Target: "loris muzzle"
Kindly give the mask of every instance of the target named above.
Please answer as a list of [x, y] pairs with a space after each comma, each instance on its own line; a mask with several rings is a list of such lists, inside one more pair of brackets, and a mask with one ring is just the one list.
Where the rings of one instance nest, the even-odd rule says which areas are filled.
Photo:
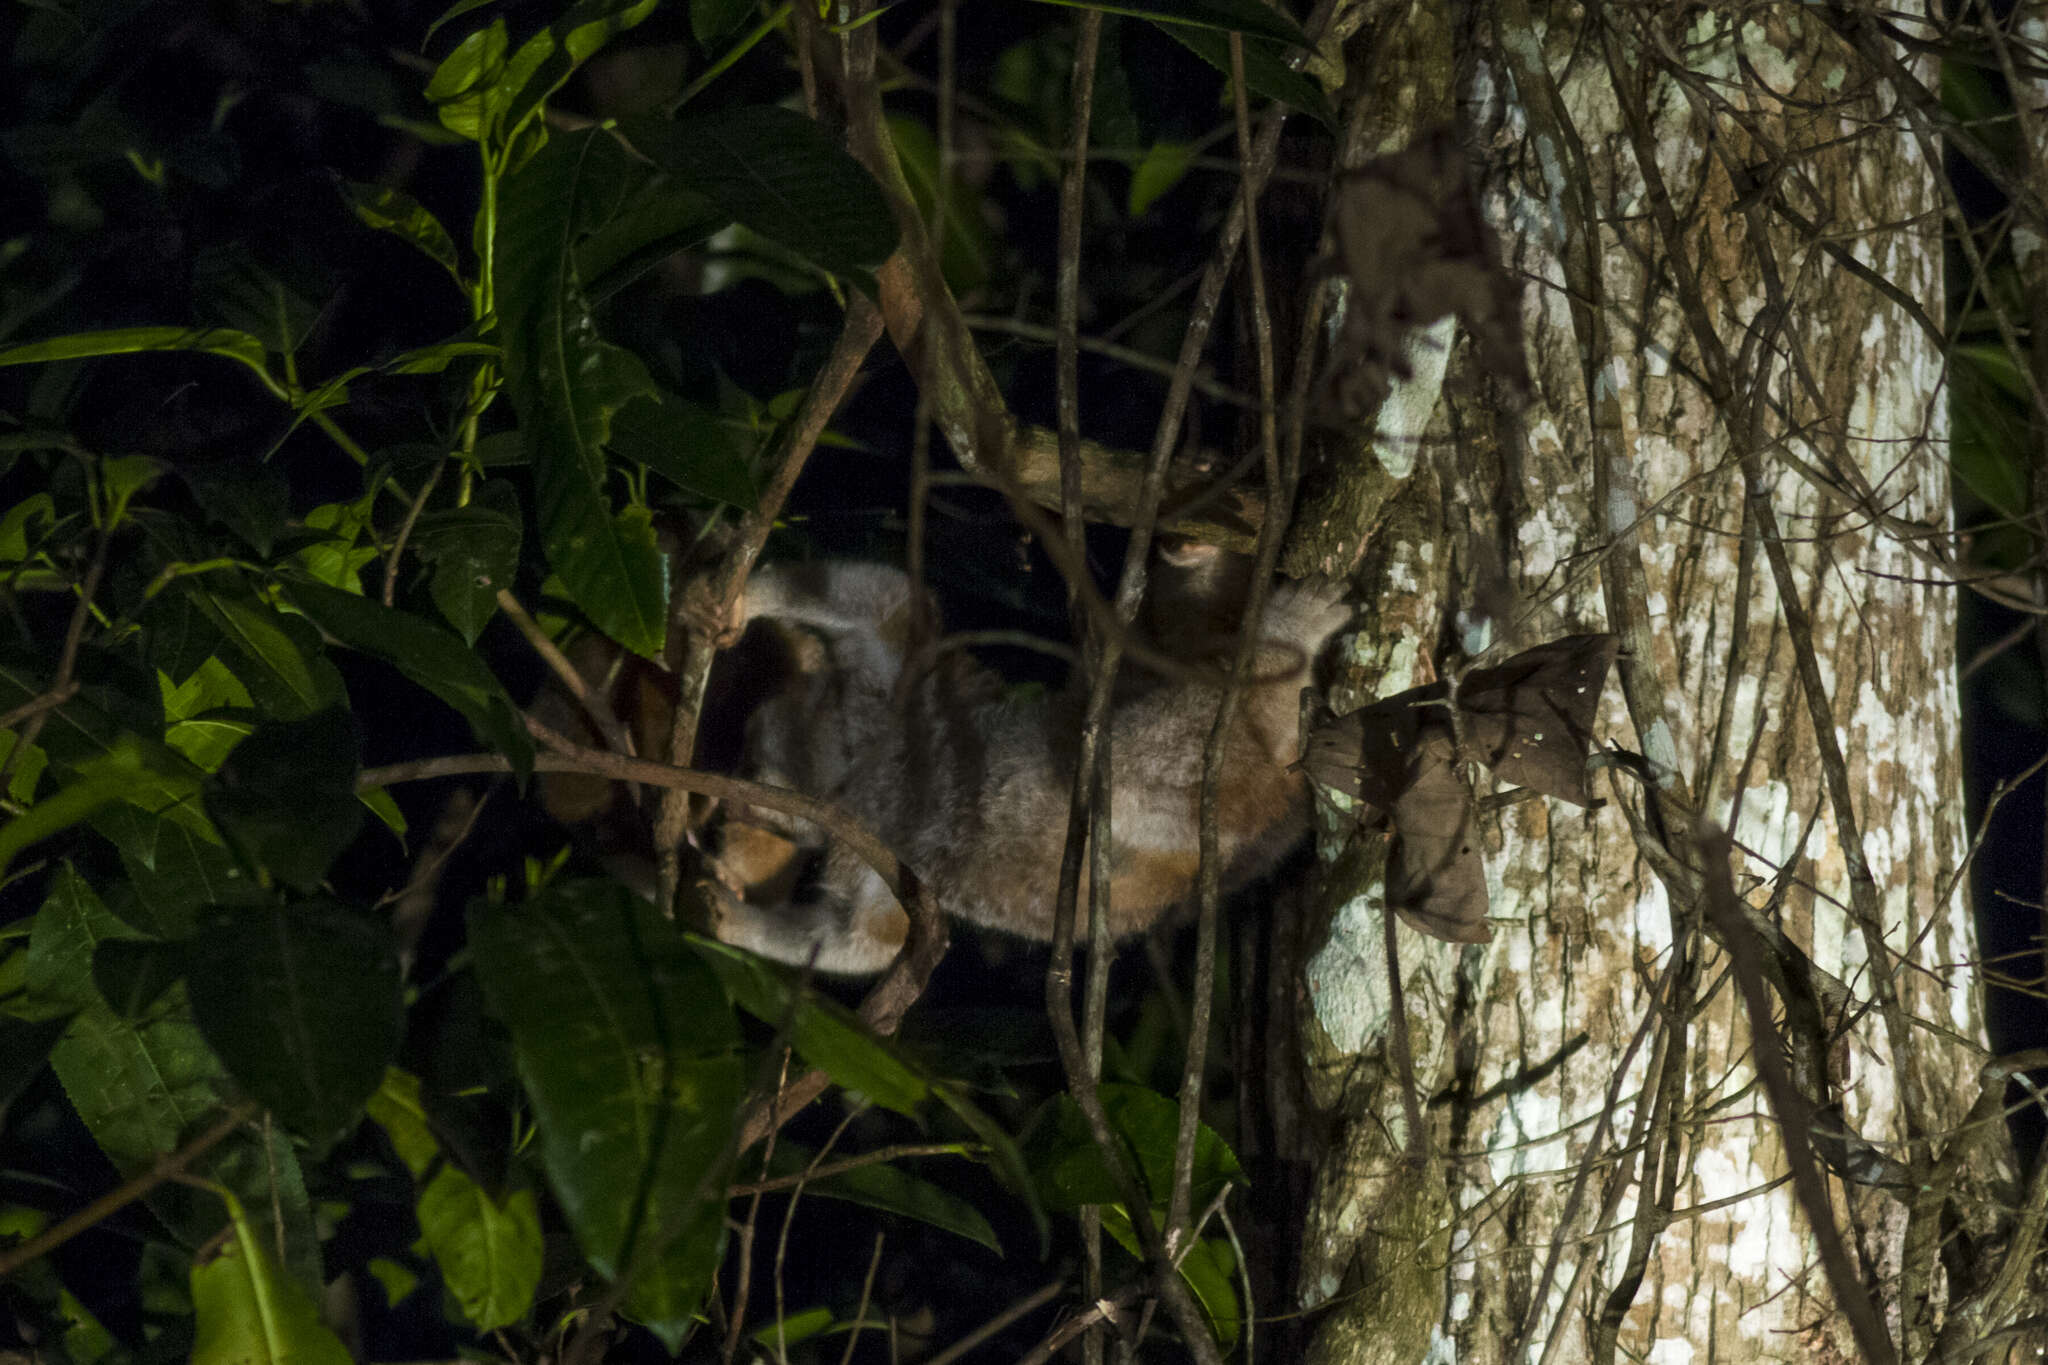
[[[897, 569], [867, 563], [823, 562], [764, 566], [746, 584], [744, 620], [770, 623], [790, 641], [796, 668], [748, 717], [741, 774], [837, 804], [867, 825], [918, 872], [947, 914], [1025, 938], [1050, 941], [1083, 698], [1077, 689], [1021, 694], [957, 650], [933, 655], [913, 648], [914, 585]], [[1140, 933], [1193, 894], [1199, 861], [1199, 809], [1204, 747], [1224, 693], [1211, 683], [1149, 674], [1127, 661], [1108, 722], [1111, 771], [1110, 929], [1119, 937]], [[726, 822], [727, 878], [705, 885], [717, 937], [769, 957], [837, 973], [869, 973], [887, 967], [907, 935], [908, 916], [874, 871], [807, 825], [749, 810]], [[1305, 580], [1276, 587], [1262, 616], [1251, 684], [1240, 689], [1218, 789], [1223, 886], [1232, 890], [1268, 869], [1306, 833], [1310, 792], [1300, 772], [1299, 695], [1318, 652], [1351, 616], [1337, 583]], [[1162, 556], [1146, 631], [1158, 648], [1213, 680], [1228, 666], [1247, 574], [1236, 558], [1199, 545]], [[794, 880], [763, 844], [786, 839], [819, 860], [816, 875]]]

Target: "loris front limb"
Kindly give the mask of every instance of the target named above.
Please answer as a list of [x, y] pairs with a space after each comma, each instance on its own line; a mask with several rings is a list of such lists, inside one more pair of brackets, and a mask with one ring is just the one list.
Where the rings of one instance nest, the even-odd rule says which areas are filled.
[[[1005, 696], [997, 680], [958, 654], [949, 655], [904, 685], [912, 587], [901, 572], [872, 565], [826, 564], [764, 568], [749, 584], [745, 613], [816, 632], [836, 673], [835, 706], [804, 717], [784, 707], [776, 722], [805, 728], [750, 749], [828, 744], [844, 750], [844, 764], [801, 765], [821, 787], [806, 794], [837, 802], [867, 822], [922, 873], [948, 913], [1025, 937], [1048, 941], [1073, 765], [1073, 700]], [[1112, 929], [1120, 935], [1140, 932], [1191, 893], [1199, 861], [1199, 797], [1203, 748], [1222, 693], [1182, 679], [1136, 678], [1121, 688], [1109, 719], [1112, 758]], [[1299, 582], [1276, 590], [1261, 629], [1255, 684], [1242, 690], [1218, 798], [1226, 886], [1240, 885], [1266, 869], [1306, 831], [1307, 786], [1290, 767], [1299, 756], [1298, 695], [1311, 661], [1349, 615], [1335, 584]], [[765, 955], [837, 972], [868, 972], [884, 967], [904, 940], [908, 919], [877, 877], [842, 851], [828, 846], [816, 887], [769, 905], [714, 892], [717, 934]], [[1168, 592], [1220, 581], [1205, 557], [1196, 558], [1203, 580], [1170, 577], [1186, 571], [1170, 560], [1162, 570]], [[1214, 671], [1213, 639], [1205, 636], [1200, 664]]]

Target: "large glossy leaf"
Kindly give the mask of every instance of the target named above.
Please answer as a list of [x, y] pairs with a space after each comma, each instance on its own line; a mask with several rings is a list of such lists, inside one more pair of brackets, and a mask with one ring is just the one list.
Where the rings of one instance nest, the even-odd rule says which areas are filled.
[[531, 771], [533, 747], [516, 707], [496, 677], [458, 637], [416, 616], [325, 585], [295, 579], [286, 586], [291, 601], [323, 630], [348, 646], [386, 659], [407, 677], [441, 698], [464, 716], [479, 739], [507, 756], [522, 779]]
[[[1243, 56], [1246, 84], [1252, 92], [1277, 101], [1314, 118], [1328, 127], [1335, 126], [1335, 114], [1326, 91], [1316, 79], [1287, 65], [1281, 44], [1256, 38], [1245, 39]], [[1157, 27], [1227, 76], [1231, 71], [1227, 34], [1219, 28], [1161, 21]]]
[[[612, 883], [579, 882], [551, 886], [522, 907], [479, 906], [472, 912], [470, 938], [476, 968], [494, 1011], [512, 1030], [520, 1075], [539, 1122], [544, 1163], [553, 1188], [593, 1268], [615, 1278], [628, 1263], [636, 1267], [628, 1309], [675, 1350], [700, 1305], [722, 1248], [726, 1150], [744, 1084], [737, 1027], [714, 975], [655, 908]], [[642, 1265], [662, 1231], [680, 1225], [682, 1232], [657, 1261]]]
[[442, 615], [472, 646], [496, 610], [496, 593], [513, 585], [521, 539], [520, 513], [513, 485], [503, 480], [487, 480], [477, 485], [468, 505], [422, 516], [415, 527], [413, 543], [422, 558], [434, 566], [429, 590]]
[[622, 120], [622, 128], [632, 145], [742, 224], [832, 273], [858, 273], [880, 265], [895, 249], [898, 231], [880, 187], [828, 132], [800, 113], [775, 106], [745, 106], [675, 122], [648, 115]]
[[[1070, 1211], [1086, 1204], [1117, 1204], [1122, 1198], [1091, 1135], [1084, 1115], [1070, 1097], [1061, 1095], [1041, 1115], [1024, 1145], [1046, 1207]], [[1098, 1090], [1110, 1125], [1124, 1145], [1125, 1154], [1139, 1174], [1153, 1203], [1164, 1205], [1171, 1188], [1179, 1124], [1179, 1105], [1173, 1100], [1141, 1086], [1107, 1083]], [[1222, 1138], [1205, 1124], [1198, 1128], [1194, 1157], [1193, 1203], [1201, 1207], [1226, 1183], [1244, 1178], [1236, 1157]]]
[[1310, 46], [1306, 33], [1284, 13], [1258, 0], [1043, 0], [1043, 2], [1197, 26], [1218, 31], [1236, 31], [1299, 47]]
[[538, 498], [537, 516], [547, 556], [571, 598], [604, 633], [642, 655], [659, 656], [666, 630], [666, 571], [647, 517], [637, 508], [615, 517], [607, 491], [604, 447], [617, 409], [635, 397], [653, 392], [653, 383], [636, 357], [599, 339], [576, 271], [573, 250], [585, 204], [615, 206], [632, 172], [623, 152], [604, 134], [594, 131], [555, 139], [505, 184], [501, 194], [497, 294], [504, 334], [506, 378], [533, 468]]
[[[75, 1109], [115, 1168], [127, 1177], [137, 1174], [220, 1118], [224, 1073], [193, 1022], [183, 987], [171, 986], [140, 1022], [124, 1021], [107, 1006], [92, 983], [94, 949], [110, 939], [134, 937], [69, 867], [60, 870], [31, 930], [26, 984], [41, 1007], [71, 1011], [71, 1022], [50, 1060]], [[322, 1283], [312, 1212], [294, 1152], [282, 1132], [260, 1133], [244, 1128], [201, 1157], [191, 1172], [236, 1192], [254, 1210], [265, 1246], [283, 1246], [291, 1273], [312, 1290]], [[220, 1203], [213, 1195], [178, 1185], [162, 1185], [150, 1194], [148, 1204], [190, 1247], [205, 1242], [220, 1226]]]
[[191, 1365], [349, 1365], [350, 1356], [340, 1341], [322, 1322], [317, 1303], [304, 1285], [282, 1273], [242, 1202], [229, 1191], [225, 1196], [234, 1232], [211, 1259], [194, 1263], [191, 1275], [191, 1291], [196, 1317], [196, 1334], [190, 1357]]
[[127, 805], [108, 807], [92, 818], [92, 828], [115, 845], [128, 876], [127, 894], [115, 898], [109, 908], [132, 927], [163, 937], [182, 937], [196, 926], [195, 912], [202, 906], [246, 903], [265, 894], [229, 849], [194, 802], [158, 814]]
[[261, 725], [226, 758], [205, 791], [205, 808], [220, 830], [247, 861], [288, 884], [308, 891], [320, 885], [330, 863], [356, 836], [364, 814], [355, 792], [361, 740], [353, 714], [335, 707], [302, 720]]
[[244, 910], [215, 917], [188, 945], [188, 987], [195, 1017], [206, 1040], [242, 1086], [319, 1151], [352, 1124], [396, 1051], [403, 1019], [396, 951], [385, 929], [365, 915], [322, 899], [286, 907]]
[[82, 822], [104, 807], [120, 801], [147, 775], [142, 747], [130, 741], [122, 741], [108, 754], [92, 758], [77, 766], [67, 781], [56, 790], [41, 797], [27, 810], [0, 823], [0, 876], [4, 876], [14, 857], [27, 847]]

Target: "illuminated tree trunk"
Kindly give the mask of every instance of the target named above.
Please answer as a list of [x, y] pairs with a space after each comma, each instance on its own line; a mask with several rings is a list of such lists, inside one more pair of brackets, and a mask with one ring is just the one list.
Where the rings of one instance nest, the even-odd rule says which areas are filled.
[[[1603, 731], [1660, 781], [1668, 840], [1642, 819], [1644, 783], [1621, 766], [1604, 770], [1595, 812], [1530, 800], [1480, 816], [1495, 941], [1461, 949], [1397, 928], [1409, 1045], [1428, 1154], [1413, 1168], [1371, 849], [1338, 862], [1300, 964], [1299, 1014], [1313, 1102], [1341, 1135], [1321, 1156], [1294, 1308], [1327, 1308], [1311, 1358], [1329, 1362], [1857, 1359], [1848, 1305], [1821, 1266], [1814, 1222], [1794, 1194], [1781, 1119], [1757, 1078], [1749, 1019], [1726, 946], [1703, 932], [1701, 898], [1660, 872], [1657, 844], [1698, 868], [1688, 809], [1732, 833], [1734, 887], [1847, 994], [1828, 1009], [1822, 1089], [1876, 1152], [1941, 1184], [1968, 1227], [2005, 1150], [1999, 1124], [1958, 1136], [1984, 1066], [1972, 927], [1957, 881], [1966, 845], [1959, 780], [1941, 304], [1940, 146], [1917, 93], [1935, 74], [1845, 18], [1791, 3], [1709, 13], [1650, 5], [1529, 12], [1518, 2], [1453, 17], [1425, 4], [1367, 18], [1372, 102], [1402, 116], [1347, 153], [1352, 165], [1450, 120], [1484, 161], [1485, 211], [1522, 286], [1532, 394], [1517, 412], [1475, 365], [1446, 322], [1411, 339], [1414, 378], [1396, 387], [1347, 487], [1304, 506], [1295, 568], [1362, 566], [1377, 615], [1349, 662], [1350, 703], [1425, 682], [1439, 642], [1497, 563], [1519, 602], [1497, 625], [1507, 650], [1590, 629], [1623, 635], [1622, 679], [1608, 693]], [[1846, 1181], [1822, 1165], [1830, 1214], [1883, 1331], [1905, 1359], [1920, 1359], [1995, 1265], [1941, 1264], [1941, 1198]], [[1843, 760], [1834, 792], [1811, 716], [1816, 699]]]

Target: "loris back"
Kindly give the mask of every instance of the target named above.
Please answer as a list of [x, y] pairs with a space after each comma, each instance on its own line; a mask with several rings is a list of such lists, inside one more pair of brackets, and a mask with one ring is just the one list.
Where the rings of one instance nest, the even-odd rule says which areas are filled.
[[[914, 587], [901, 571], [873, 564], [827, 562], [763, 567], [747, 584], [744, 617], [802, 628], [822, 645], [824, 660], [808, 677], [766, 702], [748, 723], [747, 774], [838, 804], [868, 825], [919, 872], [949, 914], [1027, 938], [1048, 941], [1073, 778], [1081, 699], [1074, 691], [1020, 696], [959, 652], [949, 652], [903, 687], [911, 643]], [[1108, 723], [1111, 764], [1111, 931], [1121, 937], [1142, 931], [1192, 894], [1198, 866], [1202, 756], [1221, 690], [1184, 680], [1134, 675], [1118, 692]], [[1242, 689], [1217, 794], [1225, 887], [1239, 886], [1269, 868], [1306, 831], [1307, 783], [1291, 767], [1299, 757], [1298, 696], [1310, 663], [1350, 614], [1334, 584], [1303, 582], [1277, 588], [1261, 623], [1254, 684]], [[774, 958], [847, 974], [884, 968], [905, 940], [908, 918], [879, 878], [848, 851], [827, 843], [816, 885], [763, 905], [714, 887], [717, 936]], [[1167, 560], [1156, 575], [1167, 618], [1153, 633], [1188, 637], [1171, 652], [1216, 674], [1229, 657], [1218, 627], [1243, 579], [1211, 548]]]

